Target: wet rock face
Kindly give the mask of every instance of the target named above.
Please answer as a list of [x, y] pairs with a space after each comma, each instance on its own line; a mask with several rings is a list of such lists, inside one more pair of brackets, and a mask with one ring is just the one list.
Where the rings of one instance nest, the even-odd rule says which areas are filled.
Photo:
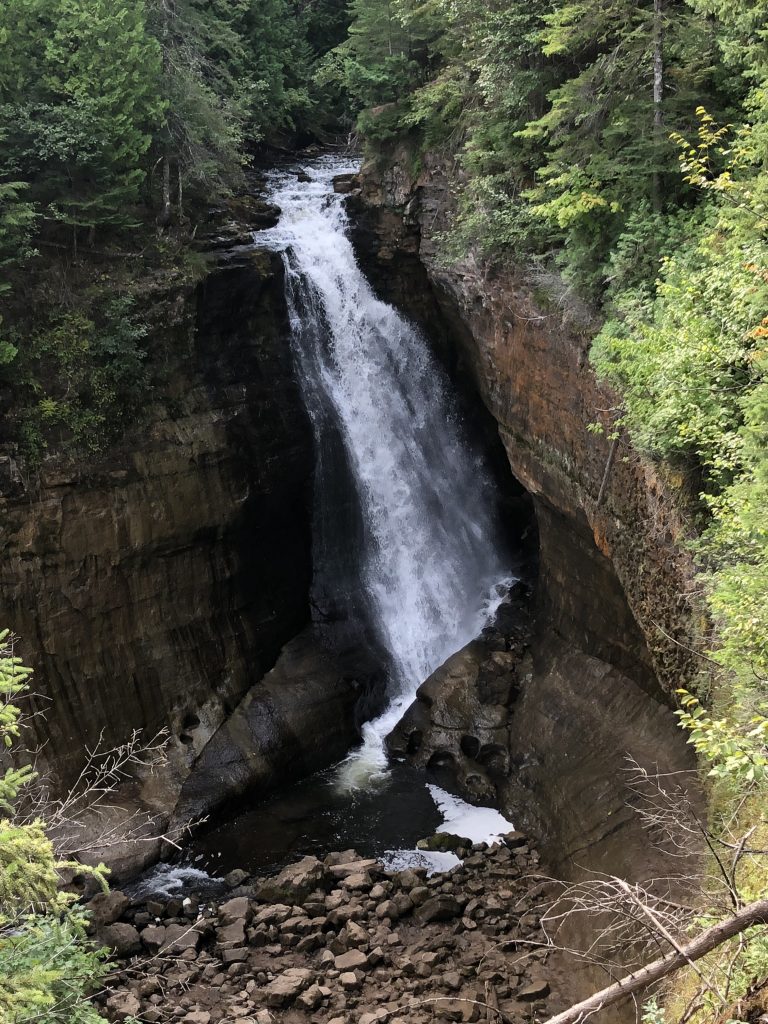
[[144, 298], [152, 330], [148, 345], [164, 385], [149, 394], [147, 422], [96, 467], [48, 461], [38, 481], [24, 487], [10, 452], [2, 459], [2, 557], [0, 561], [0, 621], [23, 637], [22, 656], [36, 668], [35, 687], [45, 695], [44, 756], [65, 781], [80, 768], [83, 748], [124, 742], [135, 728], [152, 737], [161, 727], [171, 730], [171, 764], [163, 780], [154, 780], [154, 805], [167, 809], [179, 780], [228, 712], [275, 661], [282, 647], [309, 619], [312, 436], [294, 376], [288, 341], [280, 259], [244, 247], [217, 253], [202, 284], [192, 291], [159, 284]]
[[155, 900], [129, 907], [119, 925], [96, 927], [93, 940], [116, 946], [111, 928], [120, 927], [138, 938], [142, 952], [122, 945], [122, 955], [136, 970], [117, 973], [111, 988], [98, 997], [111, 1021], [121, 1021], [130, 1013], [152, 1024], [180, 1019], [195, 1024], [242, 1020], [247, 1024], [371, 1024], [382, 1020], [426, 1024], [433, 1021], [473, 1022], [490, 1019], [494, 1007], [512, 1024], [548, 1017], [571, 1002], [573, 970], [559, 953], [547, 949], [541, 919], [553, 896], [549, 885], [541, 879], [538, 854], [523, 834], [516, 833], [491, 848], [479, 843], [466, 852], [464, 862], [450, 872], [427, 877], [425, 868], [392, 871], [351, 851], [328, 855], [323, 862], [308, 856], [273, 879], [241, 885], [219, 906], [200, 908], [196, 900]]
[[357, 735], [356, 707], [366, 692], [383, 687], [379, 665], [361, 652], [354, 665], [340, 658], [320, 640], [311, 626], [285, 647], [273, 669], [251, 689], [202, 750], [182, 788], [174, 815], [179, 822], [196, 819], [245, 792], [266, 792], [278, 782], [283, 786], [342, 758]]
[[531, 594], [527, 584], [518, 583], [500, 609], [495, 624], [483, 631], [483, 635], [452, 656], [422, 684], [413, 703], [386, 741], [390, 755], [449, 778], [451, 784], [468, 800], [479, 803], [499, 804], [503, 784], [513, 768], [510, 752], [510, 731], [514, 707], [525, 679], [530, 678], [531, 662], [529, 651]]

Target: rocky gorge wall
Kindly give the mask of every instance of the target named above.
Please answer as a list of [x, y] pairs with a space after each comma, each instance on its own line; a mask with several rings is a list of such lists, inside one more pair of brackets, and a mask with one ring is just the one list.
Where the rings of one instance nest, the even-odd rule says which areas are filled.
[[672, 694], [695, 671], [687, 642], [695, 613], [690, 559], [681, 547], [686, 529], [658, 472], [621, 438], [614, 445], [609, 430], [597, 435], [591, 427], [596, 421], [610, 429], [620, 402], [594, 378], [587, 355], [595, 320], [515, 266], [494, 272], [471, 257], [447, 267], [439, 261], [439, 235], [449, 227], [455, 206], [450, 168], [427, 158], [416, 175], [410, 154], [402, 149], [384, 162], [368, 164], [352, 187], [351, 205], [360, 255], [380, 281], [400, 272], [405, 281], [425, 272], [435, 297], [459, 344], [457, 373], [470, 377], [495, 421], [512, 472], [533, 498], [539, 534], [539, 573], [534, 624], [528, 663], [517, 667], [518, 680], [505, 707], [497, 707], [477, 688], [489, 653], [471, 645], [425, 683], [419, 695], [434, 709], [436, 691], [455, 692], [457, 675], [463, 678], [462, 712], [424, 736], [425, 713], [413, 708], [422, 744], [432, 742], [432, 755], [454, 758], [465, 778], [470, 774], [473, 744], [466, 744], [469, 720], [492, 717], [506, 737], [507, 769], [497, 780], [497, 799], [519, 824], [538, 834], [551, 867], [568, 875], [593, 867], [634, 878], [651, 877], [661, 864], [632, 812], [625, 783], [628, 756], [659, 772], [693, 770], [693, 759], [671, 712]]
[[[0, 451], [0, 622], [21, 637], [20, 655], [35, 668], [36, 708], [46, 715], [31, 722], [43, 766], [54, 770], [55, 786], [69, 785], [83, 766], [84, 750], [122, 745], [138, 729], [147, 740], [163, 729], [168, 731], [168, 762], [120, 794], [128, 812], [152, 815], [161, 831], [172, 815], [182, 785], [211, 739], [218, 752], [217, 771], [206, 768], [207, 790], [184, 802], [191, 815], [203, 814], [231, 793], [229, 764], [243, 753], [219, 728], [248, 693], [254, 730], [277, 737], [295, 736], [293, 744], [271, 742], [267, 777], [250, 764], [252, 780], [266, 787], [320, 767], [341, 756], [357, 735], [353, 712], [360, 688], [310, 631], [312, 435], [294, 374], [283, 294], [282, 260], [248, 245], [227, 245], [209, 254], [207, 272], [196, 287], [165, 280], [152, 282], [141, 302], [151, 325], [149, 344], [155, 375], [165, 381], [150, 394], [144, 422], [96, 465], [48, 458], [36, 479], [26, 482], [14, 447]], [[251, 691], [279, 659], [281, 650], [299, 634], [303, 674], [289, 673], [281, 703], [271, 699], [268, 686], [255, 697]], [[120, 868], [133, 868], [157, 855], [157, 845], [118, 846], [97, 852]], [[301, 744], [326, 713], [331, 721], [326, 749]], [[261, 752], [251, 738], [242, 742], [257, 760]], [[282, 659], [295, 663], [295, 643]]]

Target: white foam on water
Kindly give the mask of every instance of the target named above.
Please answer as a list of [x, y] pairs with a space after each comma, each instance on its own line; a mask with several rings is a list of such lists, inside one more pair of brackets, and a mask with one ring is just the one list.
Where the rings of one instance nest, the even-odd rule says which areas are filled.
[[480, 807], [472, 805], [435, 785], [429, 784], [427, 787], [443, 817], [443, 823], [439, 830], [470, 839], [474, 843], [485, 842], [492, 845], [502, 835], [514, 830], [514, 825], [497, 810], [489, 807]]
[[[375, 786], [377, 782], [386, 779], [388, 760], [384, 742], [387, 736], [397, 725], [415, 698], [421, 679], [394, 698], [380, 716], [365, 723], [362, 729], [362, 744], [351, 752], [339, 765], [336, 774], [337, 786], [342, 790], [350, 791]], [[491, 622], [515, 578], [509, 576], [494, 586], [481, 602], [476, 631], [465, 642], [477, 635], [483, 627]], [[452, 649], [447, 656], [456, 652]], [[439, 668], [441, 662], [434, 667]]]
[[438, 873], [445, 873], [460, 865], [461, 861], [455, 854], [448, 852], [438, 852], [414, 850], [387, 850], [380, 860], [387, 870], [398, 871], [415, 868], [426, 868], [429, 876]]
[[[514, 830], [514, 825], [494, 808], [474, 806], [433, 784], [428, 784], [427, 788], [444, 821], [436, 831], [451, 833], [470, 840], [474, 843], [486, 842], [491, 846], [502, 835]], [[455, 853], [400, 849], [387, 851], [382, 859], [385, 866], [392, 870], [423, 867], [427, 869], [429, 875], [447, 872], [462, 862]]]
[[156, 896], [169, 898], [191, 892], [197, 892], [225, 884], [223, 879], [213, 876], [202, 870], [190, 867], [174, 865], [161, 862], [137, 882], [125, 889], [135, 899], [151, 898]]

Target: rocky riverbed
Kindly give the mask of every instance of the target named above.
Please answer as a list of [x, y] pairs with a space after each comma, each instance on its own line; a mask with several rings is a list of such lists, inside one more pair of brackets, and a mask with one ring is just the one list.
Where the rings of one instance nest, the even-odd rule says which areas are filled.
[[229, 892], [219, 904], [201, 906], [195, 898], [150, 899], [136, 903], [120, 892], [98, 895], [90, 905], [94, 941], [112, 948], [120, 962], [98, 1000], [113, 1022], [135, 1018], [148, 1024], [179, 1020], [192, 1024], [303, 1024], [348, 1024], [499, 1021], [515, 1024], [546, 1018], [568, 1004], [567, 970], [558, 953], [548, 948], [540, 918], [552, 896], [551, 884], [541, 872], [538, 854], [524, 834], [513, 831], [494, 844], [463, 845], [459, 837], [438, 838], [437, 846], [454, 847], [462, 860], [449, 871], [430, 875], [423, 866], [394, 870], [351, 851], [331, 853], [323, 860], [308, 856], [267, 880], [250, 880], [240, 871], [228, 875]]

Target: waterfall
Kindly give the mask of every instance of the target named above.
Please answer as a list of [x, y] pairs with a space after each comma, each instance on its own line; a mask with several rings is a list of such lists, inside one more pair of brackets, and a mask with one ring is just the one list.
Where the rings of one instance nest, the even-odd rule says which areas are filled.
[[[334, 175], [356, 170], [356, 166], [326, 157], [307, 166], [300, 182], [295, 174], [278, 171], [271, 176], [271, 200], [282, 209], [277, 227], [258, 233], [257, 241], [283, 253], [293, 346], [303, 393], [314, 427], [316, 443], [315, 588], [370, 619], [390, 660], [388, 706], [383, 715], [364, 726], [364, 743], [340, 768], [340, 785], [359, 786], [385, 768], [384, 739], [413, 698], [417, 688], [443, 661], [480, 632], [500, 601], [509, 578], [495, 519], [495, 493], [479, 453], [467, 442], [447, 378], [419, 329], [377, 296], [358, 265], [348, 235], [343, 198], [333, 193]], [[330, 521], [322, 495], [338, 465], [332, 451], [340, 439], [358, 505], [358, 516], [344, 516], [344, 525]], [[332, 553], [347, 565], [343, 575], [333, 564]]]

